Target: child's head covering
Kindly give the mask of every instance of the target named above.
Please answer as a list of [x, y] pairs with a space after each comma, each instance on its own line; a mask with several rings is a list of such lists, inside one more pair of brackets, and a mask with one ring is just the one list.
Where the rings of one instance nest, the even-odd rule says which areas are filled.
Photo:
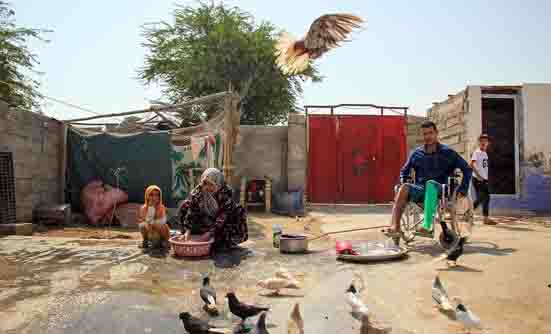
[[154, 191], [158, 191], [159, 193], [159, 203], [155, 208], [155, 219], [163, 218], [166, 214], [166, 209], [164, 205], [161, 203], [163, 203], [162, 196], [162, 192], [160, 188], [155, 185], [151, 185], [146, 189], [145, 194], [144, 205], [141, 207], [140, 212], [140, 217], [145, 218], [147, 214], [149, 203], [149, 198], [150, 194]]

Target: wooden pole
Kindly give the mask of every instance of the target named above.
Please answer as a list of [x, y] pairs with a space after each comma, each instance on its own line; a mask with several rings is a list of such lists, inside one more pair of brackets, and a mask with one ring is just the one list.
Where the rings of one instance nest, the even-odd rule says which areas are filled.
[[172, 125], [177, 128], [180, 126], [176, 124], [165, 116], [160, 112], [158, 111], [154, 111], [155, 113], [165, 121], [171, 124]]
[[203, 104], [222, 97], [228, 95], [228, 92], [221, 92], [198, 98], [182, 103], [169, 106], [155, 107], [151, 107], [146, 109], [131, 111], [120, 113], [114, 113], [96, 116], [68, 120], [64, 121], [68, 123], [79, 122], [102, 118], [125, 116], [144, 113], [153, 111], [172, 112], [179, 112], [181, 108], [196, 104]]
[[224, 151], [224, 157], [223, 170], [224, 176], [227, 182], [231, 183], [231, 172], [230, 174], [231, 163], [232, 145], [231, 145], [233, 134], [231, 121], [232, 119], [232, 100], [230, 95], [225, 97], [224, 104], [224, 130], [225, 134]]
[[59, 166], [59, 171], [60, 171], [59, 175], [60, 189], [59, 200], [61, 204], [66, 203], [65, 193], [66, 181], [67, 177], [66, 173], [67, 171], [67, 143], [68, 125], [62, 122], [61, 126], [60, 131]]

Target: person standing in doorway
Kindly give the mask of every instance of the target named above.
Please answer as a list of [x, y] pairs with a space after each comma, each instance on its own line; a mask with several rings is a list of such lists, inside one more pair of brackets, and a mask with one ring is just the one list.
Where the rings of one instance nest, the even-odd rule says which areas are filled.
[[481, 204], [484, 218], [483, 223], [489, 225], [495, 225], [496, 223], [489, 218], [489, 211], [490, 195], [488, 181], [489, 170], [488, 165], [488, 157], [487, 150], [490, 142], [488, 134], [482, 134], [479, 138], [479, 148], [473, 153], [470, 164], [473, 171], [473, 185], [476, 192], [477, 198], [474, 204], [475, 211]]

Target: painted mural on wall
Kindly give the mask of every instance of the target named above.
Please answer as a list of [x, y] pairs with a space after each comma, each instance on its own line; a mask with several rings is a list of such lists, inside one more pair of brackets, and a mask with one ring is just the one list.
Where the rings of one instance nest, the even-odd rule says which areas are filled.
[[542, 151], [533, 151], [527, 154], [527, 158], [526, 160], [527, 164], [531, 167], [537, 168], [542, 170], [542, 173], [548, 176], [551, 176], [551, 152], [545, 153]]
[[500, 197], [492, 198], [491, 208], [500, 212], [504, 212], [516, 214], [521, 213], [546, 213], [551, 212], [551, 153], [546, 153], [541, 150], [529, 149], [525, 155], [525, 160], [521, 162], [521, 189], [519, 198], [511, 197]]
[[178, 146], [172, 145], [171, 152], [171, 157], [173, 174], [172, 191], [173, 200], [178, 204], [187, 197], [191, 190], [198, 184], [200, 176], [205, 169], [212, 167], [221, 169], [223, 162], [223, 152], [222, 137], [220, 133], [212, 136], [194, 137], [191, 138], [191, 145], [183, 146]]

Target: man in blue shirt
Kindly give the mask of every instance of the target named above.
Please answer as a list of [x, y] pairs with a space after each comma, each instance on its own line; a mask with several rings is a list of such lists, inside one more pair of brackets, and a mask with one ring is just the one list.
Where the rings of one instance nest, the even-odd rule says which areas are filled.
[[402, 184], [397, 192], [393, 209], [392, 218], [392, 226], [387, 232], [388, 235], [396, 239], [400, 237], [400, 221], [405, 207], [408, 202], [423, 203], [425, 196], [425, 185], [427, 181], [433, 180], [441, 184], [446, 184], [449, 176], [453, 176], [456, 169], [460, 169], [463, 175], [462, 182], [457, 191], [458, 198], [466, 195], [471, 179], [472, 171], [468, 164], [457, 152], [445, 145], [438, 142], [438, 131], [435, 123], [428, 121], [424, 121], [421, 126], [424, 141], [424, 145], [417, 148], [410, 156], [400, 172], [400, 178], [402, 182], [410, 176], [412, 169], [415, 173], [415, 184]]

